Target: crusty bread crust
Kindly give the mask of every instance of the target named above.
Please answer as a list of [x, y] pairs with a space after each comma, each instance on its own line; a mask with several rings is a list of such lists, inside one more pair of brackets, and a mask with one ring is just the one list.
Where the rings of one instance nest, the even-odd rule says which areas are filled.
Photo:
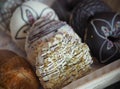
[[39, 87], [39, 83], [32, 69], [31, 70], [31, 66], [22, 58], [18, 56], [14, 53], [10, 51], [2, 50], [0, 50], [0, 86], [4, 88], [5, 89], [38, 89]]

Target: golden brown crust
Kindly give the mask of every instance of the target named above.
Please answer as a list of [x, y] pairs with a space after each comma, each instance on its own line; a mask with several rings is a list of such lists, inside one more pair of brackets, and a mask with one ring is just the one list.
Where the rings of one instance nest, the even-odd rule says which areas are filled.
[[0, 50], [0, 86], [6, 89], [38, 89], [39, 87], [39, 83], [32, 69], [31, 70], [31, 66], [22, 58], [18, 56], [14, 53], [9, 51], [4, 50]]

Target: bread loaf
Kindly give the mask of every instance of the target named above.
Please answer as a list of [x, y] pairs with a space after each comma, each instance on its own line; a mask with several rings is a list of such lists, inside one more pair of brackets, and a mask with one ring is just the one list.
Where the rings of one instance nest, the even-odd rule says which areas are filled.
[[88, 46], [84, 43], [82, 43], [80, 38], [78, 36], [69, 25], [64, 22], [60, 21], [50, 20], [45, 19], [47, 20], [38, 20], [29, 31], [28, 36], [26, 40], [26, 44], [25, 46], [27, 54], [28, 60], [31, 64], [31, 65], [35, 66], [36, 70], [36, 74], [44, 88], [45, 89], [61, 89], [61, 88], [85, 75], [89, 72], [91, 68], [91, 64], [93, 63], [91, 55], [90, 55]]
[[14, 53], [10, 51], [4, 50], [0, 50], [0, 89], [2, 88], [3, 89], [37, 89], [39, 88], [39, 84], [37, 79], [33, 71], [28, 63], [22, 58], [18, 56]]

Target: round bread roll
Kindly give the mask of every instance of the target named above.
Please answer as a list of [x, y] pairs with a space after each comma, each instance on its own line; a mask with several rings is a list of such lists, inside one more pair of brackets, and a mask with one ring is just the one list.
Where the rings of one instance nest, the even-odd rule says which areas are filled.
[[29, 29], [35, 21], [41, 18], [47, 18], [53, 20], [51, 19], [58, 20], [58, 18], [54, 11], [46, 5], [37, 1], [28, 1], [24, 3], [21, 6], [16, 9], [12, 16], [10, 23], [10, 30], [12, 38], [17, 45], [22, 49], [24, 50], [25, 43], [26, 33], [27, 33]]
[[95, 13], [106, 12], [111, 10], [103, 1], [99, 0], [82, 0], [74, 9], [71, 15], [70, 19], [70, 23], [73, 28], [78, 35], [82, 38], [82, 42], [83, 41], [85, 32], [85, 28], [87, 27], [87, 22], [89, 21], [90, 17], [92, 17]]
[[111, 12], [105, 12], [107, 13], [103, 13], [95, 14], [93, 19], [91, 20], [87, 29], [86, 30], [86, 34], [85, 41], [88, 45], [90, 48], [93, 55], [94, 56], [102, 63], [108, 63], [116, 60], [120, 58], [120, 14]]
[[92, 62], [92, 58], [90, 54], [88, 46], [84, 43], [81, 43], [81, 39], [78, 36], [69, 25], [68, 26], [65, 22], [52, 20], [46, 20], [42, 22], [40, 21], [39, 21], [35, 23], [29, 32], [26, 39], [26, 44], [25, 46], [28, 59], [28, 60], [32, 65], [36, 67], [36, 73], [39, 78], [40, 81], [44, 88], [45, 89], [60, 89], [71, 82], [78, 79], [83, 76], [88, 72], [90, 71]]
[[31, 70], [31, 66], [25, 61], [26, 60], [18, 56], [14, 53], [10, 51], [4, 50], [0, 50], [0, 89], [2, 88], [3, 89], [39, 89], [39, 83], [32, 69]]
[[[31, 1], [29, 0], [0, 0], [0, 29], [4, 31], [8, 34], [10, 35], [10, 30], [9, 26], [11, 17], [16, 8], [22, 4], [22, 3], [26, 1]], [[33, 0], [36, 1], [42, 1], [43, 3], [43, 0]]]

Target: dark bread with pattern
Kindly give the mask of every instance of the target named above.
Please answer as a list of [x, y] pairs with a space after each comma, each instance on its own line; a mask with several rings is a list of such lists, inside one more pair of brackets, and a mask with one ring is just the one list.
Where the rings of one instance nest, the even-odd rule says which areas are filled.
[[107, 6], [103, 1], [99, 0], [82, 0], [74, 9], [71, 15], [70, 20], [70, 24], [78, 35], [82, 38], [82, 42], [83, 41], [85, 32], [85, 28], [87, 27], [87, 22], [88, 24], [89, 18], [90, 20], [92, 16], [97, 13], [103, 12], [107, 12], [111, 10], [110, 7]]

